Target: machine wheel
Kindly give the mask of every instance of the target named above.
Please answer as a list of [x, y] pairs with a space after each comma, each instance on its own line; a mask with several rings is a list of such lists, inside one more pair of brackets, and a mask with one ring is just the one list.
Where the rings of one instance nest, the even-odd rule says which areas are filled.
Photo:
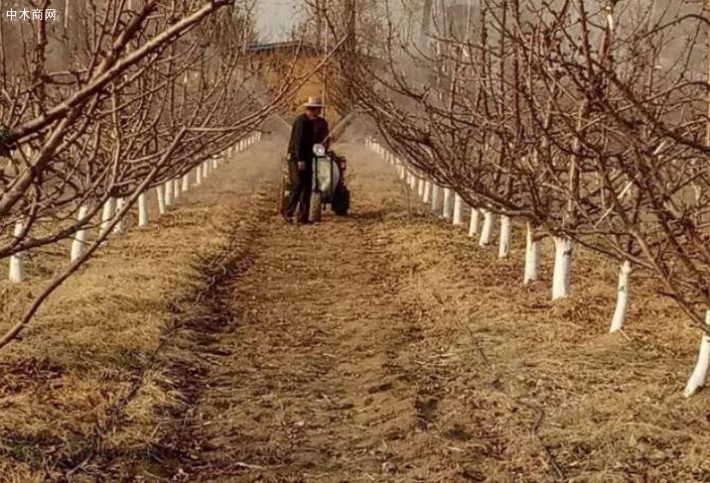
[[347, 216], [350, 205], [350, 193], [348, 189], [344, 185], [340, 184], [336, 189], [334, 195], [332, 204], [332, 208], [334, 212], [337, 216]]
[[311, 194], [310, 202], [309, 217], [310, 222], [317, 222], [321, 220], [322, 204], [322, 199], [320, 193], [315, 193], [315, 192]]

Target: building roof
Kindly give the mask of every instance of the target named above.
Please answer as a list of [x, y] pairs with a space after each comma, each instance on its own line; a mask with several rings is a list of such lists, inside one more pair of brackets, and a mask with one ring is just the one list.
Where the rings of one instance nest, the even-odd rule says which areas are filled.
[[253, 53], [272, 53], [278, 51], [288, 50], [295, 51], [300, 48], [303, 51], [313, 52], [317, 50], [314, 46], [300, 41], [284, 41], [286, 42], [281, 42], [257, 44], [250, 45], [247, 50]]

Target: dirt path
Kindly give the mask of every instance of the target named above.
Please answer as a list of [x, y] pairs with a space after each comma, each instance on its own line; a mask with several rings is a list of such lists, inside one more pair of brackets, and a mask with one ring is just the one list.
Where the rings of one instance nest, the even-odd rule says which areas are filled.
[[[437, 417], [436, 387], [427, 388], [397, 361], [410, 343], [421, 338], [413, 309], [397, 295], [401, 272], [384, 217], [401, 209], [397, 195], [398, 185], [380, 171], [384, 166], [360, 149], [350, 147], [347, 154], [358, 158], [350, 184], [356, 205], [353, 215], [346, 219], [327, 218], [323, 223], [301, 228], [274, 222], [263, 229], [251, 270], [234, 283], [233, 321], [217, 341], [224, 355], [213, 369], [198, 417], [199, 462], [193, 470], [200, 481], [250, 481], [259, 478], [276, 481], [373, 481], [384, 474], [407, 473], [426, 479], [426, 468], [406, 467], [407, 459], [396, 450], [400, 442], [423, 430]], [[408, 455], [423, 462], [429, 449], [422, 447], [422, 454]]]

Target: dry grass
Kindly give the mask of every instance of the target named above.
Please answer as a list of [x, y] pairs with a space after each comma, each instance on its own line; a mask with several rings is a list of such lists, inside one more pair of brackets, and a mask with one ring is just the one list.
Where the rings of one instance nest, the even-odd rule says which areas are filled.
[[[20, 339], [0, 353], [0, 480], [22, 482], [56, 480], [73, 477], [73, 481], [111, 480], [139, 475], [149, 481], [170, 476], [185, 412], [192, 405], [206, 361], [196, 349], [210, 333], [203, 328], [219, 323], [210, 295], [232, 266], [247, 252], [259, 215], [251, 183], [269, 163], [253, 167], [253, 152], [246, 152], [181, 201], [182, 207], [158, 219], [155, 215], [149, 228], [112, 239], [110, 245], [52, 296]], [[29, 282], [18, 285], [1, 282], [2, 316], [0, 330], [8, 328], [47, 280], [38, 278], [39, 270], [33, 270]], [[64, 263], [59, 253], [55, 259], [35, 255], [35, 260], [43, 260], [45, 272], [50, 273]]]
[[[524, 246], [516, 244], [509, 260], [496, 260], [494, 249], [481, 249], [461, 231], [441, 228], [439, 223], [422, 220], [394, 229], [398, 250], [404, 248], [407, 255], [400, 269], [414, 273], [403, 291], [409, 292], [412, 303], [421, 306], [422, 343], [414, 350], [414, 356], [444, 369], [435, 370], [448, 395], [440, 401], [441, 427], [466, 428], [474, 434], [465, 444], [467, 459], [457, 474], [488, 481], [707, 481], [710, 476], [710, 426], [706, 410], [708, 394], [703, 393], [688, 401], [682, 397], [683, 385], [694, 363], [700, 334], [686, 323], [680, 311], [668, 300], [656, 295], [653, 281], [635, 278], [632, 282], [631, 304], [625, 334], [606, 334], [614, 307], [617, 269], [596, 254], [580, 249], [574, 259], [573, 296], [561, 302], [549, 303], [551, 266], [544, 266], [542, 281], [530, 287], [521, 288]], [[544, 249], [545, 260], [551, 262], [553, 250], [551, 242]]]

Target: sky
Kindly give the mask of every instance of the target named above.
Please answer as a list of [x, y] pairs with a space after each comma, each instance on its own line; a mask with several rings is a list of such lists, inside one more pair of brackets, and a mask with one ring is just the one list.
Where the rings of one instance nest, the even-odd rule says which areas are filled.
[[302, 0], [258, 0], [257, 5], [257, 27], [262, 41], [276, 41], [285, 40], [292, 28], [298, 21], [300, 17], [298, 10], [302, 5]]

